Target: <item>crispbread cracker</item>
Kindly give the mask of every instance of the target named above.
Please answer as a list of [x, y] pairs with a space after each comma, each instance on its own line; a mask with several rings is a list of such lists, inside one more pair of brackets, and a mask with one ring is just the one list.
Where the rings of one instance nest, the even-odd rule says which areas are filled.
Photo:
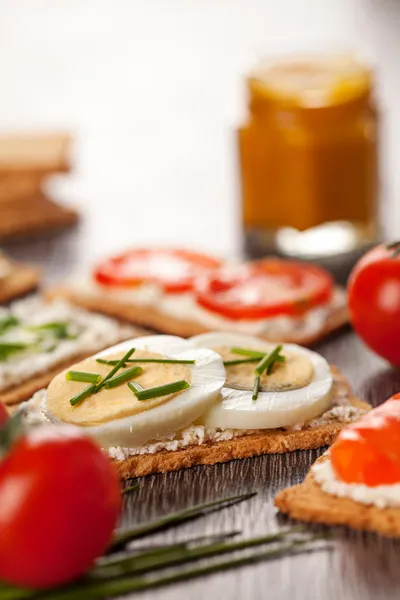
[[[46, 372], [38, 374], [23, 383], [0, 392], [0, 401], [9, 406], [18, 404], [31, 398], [36, 391], [47, 387], [56, 375], [71, 365], [81, 361], [93, 355], [92, 351], [84, 354], [77, 354], [72, 356], [67, 360], [59, 363]], [[138, 328], [132, 333], [130, 333], [128, 338], [124, 336], [116, 342], [148, 334], [148, 332], [142, 329]], [[105, 347], [99, 347], [96, 352], [102, 351]]]
[[52, 231], [72, 226], [78, 221], [78, 214], [75, 210], [60, 205], [38, 192], [37, 195], [20, 198], [16, 201], [2, 201], [0, 208], [1, 213], [0, 226], [0, 240], [6, 240], [25, 237], [48, 231]]
[[70, 167], [68, 157], [68, 151], [71, 140], [70, 135], [64, 132], [56, 132], [52, 133], [30, 133], [0, 134], [0, 173], [32, 173], [36, 174], [40, 173], [45, 174], [56, 172], [68, 171]]
[[0, 279], [0, 304], [5, 304], [18, 297], [25, 295], [34, 290], [38, 287], [40, 280], [40, 270], [34, 266], [11, 262], [11, 272], [3, 278]]
[[[283, 490], [275, 497], [275, 504], [280, 511], [294, 519], [302, 521], [320, 523], [328, 525], [343, 525], [355, 529], [376, 532], [389, 537], [400, 537], [400, 508], [387, 508], [383, 509], [363, 504], [348, 498], [337, 497], [323, 491], [321, 487], [316, 481], [311, 470], [303, 483]], [[328, 459], [327, 455], [323, 455], [317, 462]]]
[[[65, 298], [72, 302], [89, 310], [102, 313], [150, 328], [162, 333], [184, 337], [189, 337], [210, 331], [210, 328], [195, 321], [181, 320], [162, 313], [152, 307], [129, 304], [116, 299], [99, 294], [99, 295], [79, 293], [69, 287], [57, 287], [48, 292], [49, 298], [60, 297]], [[348, 312], [346, 307], [334, 308], [320, 330], [311, 334], [302, 334], [295, 330], [285, 335], [274, 336], [270, 334], [266, 335], [258, 334], [258, 337], [272, 341], [292, 343], [303, 345], [310, 345], [316, 343], [331, 333], [344, 326], [348, 321]]]
[[0, 173], [0, 211], [2, 210], [4, 202], [14, 202], [18, 199], [37, 194], [40, 189], [43, 177], [43, 174], [31, 173], [12, 173]]
[[[124, 479], [148, 475], [153, 473], [173, 471], [198, 465], [209, 465], [266, 454], [281, 453], [298, 450], [318, 448], [332, 443], [339, 431], [346, 424], [334, 422], [298, 430], [290, 430], [278, 429], [261, 431], [235, 438], [231, 440], [215, 442], [208, 442], [173, 451], [162, 450], [152, 454], [135, 455], [120, 461], [114, 461], [120, 475]], [[367, 410], [372, 407], [355, 396], [350, 396], [350, 401], [353, 406]], [[344, 377], [332, 366], [333, 371], [339, 377], [341, 386], [345, 382]], [[334, 389], [338, 384], [334, 384], [333, 395], [338, 392]], [[346, 381], [346, 386], [350, 387]]]

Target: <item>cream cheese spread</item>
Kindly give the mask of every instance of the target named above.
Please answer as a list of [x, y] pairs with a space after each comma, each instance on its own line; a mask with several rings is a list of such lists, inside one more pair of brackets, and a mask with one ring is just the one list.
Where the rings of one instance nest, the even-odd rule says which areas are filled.
[[170, 293], [166, 294], [156, 284], [145, 284], [128, 289], [109, 288], [97, 284], [92, 279], [83, 277], [71, 282], [72, 289], [75, 289], [77, 293], [92, 296], [100, 294], [127, 303], [145, 307], [153, 307], [167, 316], [184, 321], [194, 321], [210, 329], [247, 333], [255, 335], [260, 334], [269, 334], [275, 338], [286, 334], [311, 335], [320, 331], [332, 311], [345, 306], [346, 302], [345, 290], [336, 288], [330, 303], [324, 306], [311, 309], [299, 317], [285, 316], [278, 316], [255, 320], [232, 320], [207, 310], [196, 303], [194, 296], [190, 293], [174, 294]]
[[81, 354], [91, 354], [103, 348], [114, 344], [133, 335], [133, 329], [128, 326], [122, 325], [113, 319], [74, 307], [63, 301], [45, 302], [36, 295], [26, 299], [15, 302], [8, 308], [0, 308], [0, 320], [11, 316], [17, 318], [20, 324], [7, 330], [0, 338], [0, 343], [23, 343], [32, 344], [35, 336], [32, 332], [32, 328], [53, 322], [67, 322], [71, 338], [53, 340], [47, 349], [38, 347], [29, 348], [0, 362], [0, 391], [3, 391], [36, 375], [45, 372], [60, 363]]
[[373, 505], [381, 509], [400, 506], [400, 483], [389, 485], [381, 485], [373, 487], [367, 486], [363, 484], [350, 484], [340, 481], [336, 476], [329, 459], [315, 464], [312, 468], [312, 473], [324, 492], [338, 497], [351, 499], [359, 503], [367, 505]]

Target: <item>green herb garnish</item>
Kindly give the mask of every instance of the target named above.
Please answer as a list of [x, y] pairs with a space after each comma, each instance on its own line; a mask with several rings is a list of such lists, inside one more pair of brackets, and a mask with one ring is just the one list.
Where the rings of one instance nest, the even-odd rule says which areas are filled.
[[91, 384], [82, 391], [76, 395], [70, 400], [70, 404], [73, 406], [77, 405], [77, 404], [86, 399], [91, 395], [93, 394], [96, 388], [96, 384]]
[[231, 352], [235, 354], [237, 354], [251, 358], [257, 359], [261, 359], [265, 356], [265, 352], [257, 351], [243, 348], [233, 347], [235, 348], [231, 348]]
[[7, 330], [18, 325], [19, 325], [20, 321], [13, 315], [9, 315], [4, 318], [0, 320], [0, 335], [4, 334]]
[[136, 350], [135, 348], [131, 348], [117, 363], [114, 367], [103, 379], [96, 387], [95, 389], [95, 393], [99, 392], [106, 382], [110, 379], [117, 373], [119, 369], [123, 367], [125, 363], [135, 351]]
[[11, 356], [27, 349], [31, 346], [25, 343], [12, 343], [2, 342], [0, 345], [0, 361], [5, 361]]
[[138, 366], [137, 367], [133, 367], [118, 375], [108, 380], [104, 385], [105, 388], [108, 389], [116, 387], [141, 374], [144, 370]]
[[138, 400], [145, 400], [163, 396], [166, 395], [179, 392], [190, 387], [189, 383], [183, 380], [181, 380], [168, 384], [138, 391], [129, 386], [130, 388], [136, 396]]
[[66, 374], [66, 378], [67, 380], [83, 382], [94, 383], [98, 383], [101, 379], [101, 375], [99, 374], [85, 372], [75, 371], [68, 371]]
[[130, 381], [127, 385], [136, 396], [136, 392], [140, 391], [139, 392], [144, 390], [144, 389], [139, 383], [134, 381]]
[[258, 399], [258, 397], [260, 386], [260, 377], [258, 374], [255, 378], [253, 390], [252, 399], [254, 401]]
[[243, 364], [259, 362], [260, 359], [258, 357], [256, 358], [251, 358], [237, 359], [227, 360], [223, 362], [224, 366], [233, 366]]
[[[151, 363], [172, 364], [195, 364], [196, 360], [189, 360], [167, 359], [131, 359], [126, 361], [126, 363]], [[118, 362], [118, 360], [107, 360], [99, 358], [95, 361], [101, 364], [112, 365], [116, 365]]]
[[[268, 374], [270, 374], [274, 363], [278, 361], [278, 357], [282, 349], [282, 345], [278, 345], [273, 351], [265, 355], [264, 357], [257, 366], [255, 370], [256, 375], [262, 375], [266, 369]], [[285, 357], [282, 356], [281, 359], [285, 360]]]
[[69, 333], [69, 329], [70, 323], [66, 321], [61, 321], [59, 322], [51, 322], [33, 326], [29, 326], [29, 331], [44, 332], [48, 332], [52, 334], [55, 338], [60, 340], [71, 339], [75, 339], [78, 337]]

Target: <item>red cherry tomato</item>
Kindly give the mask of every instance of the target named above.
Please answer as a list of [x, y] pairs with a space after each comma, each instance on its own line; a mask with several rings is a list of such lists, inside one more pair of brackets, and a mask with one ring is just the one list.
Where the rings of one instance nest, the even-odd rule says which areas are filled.
[[364, 484], [369, 486], [386, 485], [400, 482], [400, 394], [396, 394], [383, 404], [365, 415], [361, 420], [345, 428], [338, 436], [330, 452], [332, 466], [337, 476], [346, 483]]
[[68, 582], [83, 574], [106, 549], [111, 539], [121, 508], [120, 483], [114, 467], [92, 440], [80, 434], [75, 428], [68, 426], [49, 426], [32, 430], [28, 435], [20, 439], [0, 464], [0, 580], [22, 587], [45, 588]]
[[400, 242], [397, 247], [378, 246], [369, 252], [356, 264], [349, 279], [348, 290], [349, 307], [351, 321], [356, 331], [368, 346], [378, 354], [395, 365], [400, 366], [400, 263]]
[[7, 410], [3, 403], [0, 402], [0, 427], [4, 425], [8, 420], [9, 417], [8, 416]]
[[98, 265], [94, 272], [94, 277], [97, 283], [106, 286], [129, 287], [135, 286], [145, 283], [157, 283], [165, 292], [182, 293], [191, 290], [196, 277], [220, 266], [221, 262], [207, 255], [180, 249], [133, 249], [104, 261]]
[[210, 274], [199, 280], [196, 289], [196, 299], [199, 304], [209, 310], [234, 320], [245, 319], [251, 320], [265, 318], [280, 315], [289, 315], [296, 316], [302, 314], [311, 308], [329, 302], [333, 289], [333, 283], [330, 275], [321, 268], [304, 263], [275, 259], [267, 259], [245, 265], [239, 265], [235, 268], [229, 267]]

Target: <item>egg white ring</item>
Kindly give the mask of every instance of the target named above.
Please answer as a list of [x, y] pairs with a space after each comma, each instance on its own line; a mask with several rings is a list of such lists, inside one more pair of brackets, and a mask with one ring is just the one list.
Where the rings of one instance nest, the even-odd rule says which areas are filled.
[[[225, 370], [221, 357], [213, 351], [207, 349], [197, 348], [189, 341], [175, 336], [153, 335], [125, 341], [98, 353], [93, 357], [98, 358], [126, 351], [133, 347], [161, 354], [172, 359], [192, 359], [197, 362], [193, 365], [187, 365], [191, 372], [190, 388], [180, 393], [167, 402], [138, 414], [113, 420], [100, 425], [83, 427], [85, 433], [94, 438], [105, 448], [117, 446], [128, 447], [142, 446], [151, 440], [163, 439], [188, 426], [204, 412], [208, 410], [217, 399], [225, 381]], [[46, 417], [54, 422], [61, 422], [46, 410]]]
[[[208, 412], [204, 414], [198, 422], [206, 426], [228, 429], [264, 429], [277, 428], [296, 425], [320, 415], [330, 407], [333, 378], [328, 362], [317, 353], [294, 344], [282, 344], [284, 352], [291, 352], [306, 355], [312, 363], [314, 368], [314, 374], [312, 382], [307, 386], [294, 390], [271, 392], [260, 392], [257, 401], [252, 401], [252, 391], [241, 390], [225, 387], [221, 390], [220, 401], [212, 406]], [[215, 332], [203, 334], [190, 338], [190, 342], [199, 348], [208, 347], [248, 347], [264, 351], [275, 348], [277, 344], [264, 341], [256, 337], [232, 333]]]

